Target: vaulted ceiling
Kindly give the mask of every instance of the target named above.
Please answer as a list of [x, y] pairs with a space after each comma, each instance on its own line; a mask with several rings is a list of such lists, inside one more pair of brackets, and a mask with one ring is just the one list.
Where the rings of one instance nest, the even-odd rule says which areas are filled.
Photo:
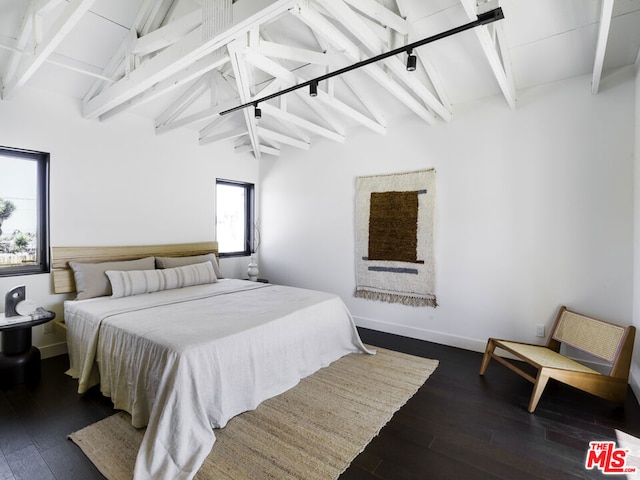
[[[592, 93], [596, 95], [614, 70], [637, 62], [640, 45], [640, 0], [233, 0], [122, 0], [1, 0], [0, 5], [0, 76], [3, 101], [9, 101], [24, 85], [78, 98], [83, 118], [114, 122], [124, 111], [152, 118], [160, 135], [181, 127], [192, 129], [199, 144], [233, 140], [236, 151], [251, 151], [258, 158], [292, 148], [309, 149], [318, 137], [344, 143], [351, 126], [363, 126], [383, 136], [391, 122], [404, 115], [415, 115], [428, 125], [455, 121], [455, 106], [471, 100], [501, 94], [506, 108], [518, 109], [518, 90], [584, 74], [592, 75]], [[255, 119], [253, 106], [220, 116], [225, 110], [246, 103], [475, 20], [479, 13], [501, 7], [506, 18], [414, 49], [419, 64], [415, 72], [407, 72], [405, 52], [319, 83], [318, 96], [310, 97], [308, 89], [300, 89], [261, 103], [262, 119]]]

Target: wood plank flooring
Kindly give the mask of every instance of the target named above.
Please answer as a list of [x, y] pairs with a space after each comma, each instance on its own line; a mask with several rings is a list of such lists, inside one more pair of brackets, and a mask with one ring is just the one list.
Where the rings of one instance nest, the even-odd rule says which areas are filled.
[[[616, 429], [640, 438], [640, 407], [630, 390], [624, 408], [558, 384], [549, 384], [534, 415], [526, 411], [532, 385], [494, 361], [483, 378], [478, 375], [481, 354], [417, 340], [361, 329], [362, 339], [369, 344], [439, 360], [439, 367], [418, 392], [393, 418], [341, 476], [341, 480], [456, 479], [577, 479], [626, 478], [621, 476], [604, 475], [597, 470], [587, 471], [584, 466], [589, 440], [616, 440]], [[94, 389], [82, 396], [76, 394], [77, 382], [63, 373], [68, 367], [68, 357], [60, 356], [42, 361], [42, 380], [37, 387], [16, 386], [0, 391], [0, 480], [26, 479], [89, 480], [103, 478], [77, 447], [67, 439], [67, 434], [114, 413], [111, 402]]]

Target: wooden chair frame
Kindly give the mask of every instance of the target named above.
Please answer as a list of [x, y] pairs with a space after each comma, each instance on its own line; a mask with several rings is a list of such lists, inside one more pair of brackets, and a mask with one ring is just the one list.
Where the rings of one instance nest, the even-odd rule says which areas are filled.
[[[553, 379], [613, 402], [625, 403], [635, 335], [635, 327], [631, 326], [624, 327], [573, 312], [562, 306], [559, 311], [545, 346], [489, 338], [480, 369], [480, 375], [484, 375], [491, 359], [493, 358], [524, 378], [533, 383], [534, 387], [528, 408], [529, 413], [533, 413], [549, 380]], [[619, 330], [614, 355], [610, 358], [600, 355], [581, 342], [573, 343], [563, 341], [559, 328], [566, 314], [571, 314], [577, 326], [584, 320], [585, 327], [602, 323], [602, 328]], [[566, 343], [577, 349], [598, 357], [611, 361], [611, 369], [608, 375], [597, 372], [559, 353], [562, 343]], [[536, 378], [530, 375], [513, 363], [495, 353], [496, 347], [505, 350], [538, 370]], [[549, 357], [552, 361], [540, 360], [545, 357]], [[550, 366], [552, 363], [560, 366]]]

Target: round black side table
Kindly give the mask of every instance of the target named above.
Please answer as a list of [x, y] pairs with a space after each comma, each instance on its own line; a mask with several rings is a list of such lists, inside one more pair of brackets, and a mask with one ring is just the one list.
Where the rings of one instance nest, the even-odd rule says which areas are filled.
[[[21, 323], [0, 324], [0, 330], [2, 334], [2, 353], [0, 353], [0, 387], [5, 388], [21, 383], [25, 383], [30, 386], [34, 386], [40, 381], [41, 359], [39, 348], [32, 346], [32, 327], [49, 322], [55, 318], [55, 312], [39, 310], [39, 318]], [[5, 320], [3, 315], [0, 320]]]

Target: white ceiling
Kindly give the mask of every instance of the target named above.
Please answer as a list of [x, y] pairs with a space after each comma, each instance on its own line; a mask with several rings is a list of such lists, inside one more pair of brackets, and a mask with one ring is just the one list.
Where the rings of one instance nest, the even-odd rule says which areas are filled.
[[[506, 108], [517, 108], [518, 90], [585, 74], [593, 75], [593, 94], [614, 70], [637, 62], [640, 45], [640, 0], [435, 0], [235, 0], [232, 23], [215, 34], [203, 35], [202, 19], [210, 9], [223, 4], [223, 0], [0, 0], [0, 78], [2, 82], [2, 101], [10, 101], [13, 94], [25, 85], [74, 97], [83, 103], [82, 113], [86, 118], [108, 120], [126, 111], [154, 119], [158, 134], [177, 128], [196, 129], [201, 144], [233, 139], [237, 151], [253, 151], [255, 156], [278, 155], [283, 148], [310, 148], [318, 135], [342, 143], [350, 126], [362, 125], [382, 135], [397, 117], [413, 113], [429, 124], [454, 121], [456, 105], [479, 98], [502, 94]], [[419, 70], [410, 73], [405, 70], [406, 53], [321, 83], [319, 97], [310, 98], [305, 88], [262, 104], [263, 118], [255, 121], [253, 107], [222, 117], [219, 112], [360, 61], [475, 20], [477, 13], [500, 6], [506, 18], [417, 48]]]

